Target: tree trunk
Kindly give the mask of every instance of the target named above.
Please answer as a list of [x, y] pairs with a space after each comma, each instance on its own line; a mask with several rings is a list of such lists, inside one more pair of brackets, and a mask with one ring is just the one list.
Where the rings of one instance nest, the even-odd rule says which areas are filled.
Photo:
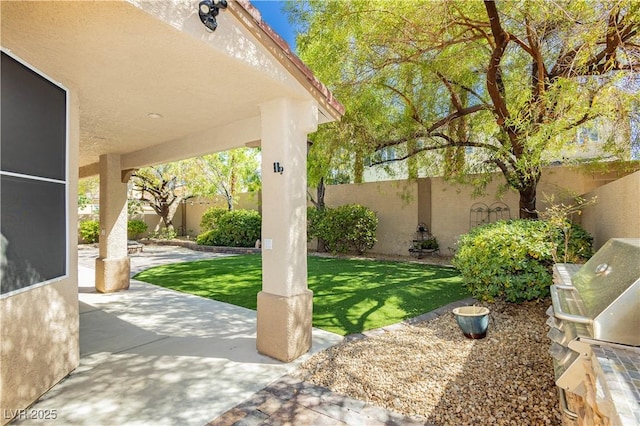
[[[324, 202], [325, 191], [324, 178], [321, 178], [317, 186], [317, 196], [316, 209], [321, 211], [325, 209], [325, 200]], [[326, 252], [327, 250], [325, 240], [317, 236], [317, 252]]]
[[536, 207], [536, 199], [537, 185], [538, 181], [535, 180], [519, 190], [520, 197], [519, 202], [519, 217], [522, 219], [538, 219], [538, 213]]
[[356, 150], [355, 154], [354, 165], [354, 183], [358, 184], [363, 183], [364, 165], [364, 159], [362, 153]]

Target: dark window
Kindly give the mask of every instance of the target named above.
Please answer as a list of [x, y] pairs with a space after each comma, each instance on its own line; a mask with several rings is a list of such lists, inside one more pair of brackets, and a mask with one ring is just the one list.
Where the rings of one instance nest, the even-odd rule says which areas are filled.
[[2, 52], [1, 73], [1, 101], [2, 121], [1, 134], [2, 144], [1, 169], [5, 171], [61, 180], [65, 180], [66, 110], [66, 95], [65, 91]]
[[67, 275], [67, 241], [66, 120], [66, 91], [3, 52], [0, 72], [1, 88], [0, 191], [0, 294], [5, 294]]

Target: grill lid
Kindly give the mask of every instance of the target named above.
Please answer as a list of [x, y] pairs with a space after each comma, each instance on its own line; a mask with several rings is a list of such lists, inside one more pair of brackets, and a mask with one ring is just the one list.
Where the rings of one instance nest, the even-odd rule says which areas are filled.
[[607, 242], [588, 262], [572, 275], [562, 268], [556, 268], [565, 264], [554, 265], [554, 271], [559, 272], [558, 277], [562, 284], [551, 285], [551, 293], [553, 305], [553, 315], [558, 319], [572, 323], [568, 328], [575, 329], [578, 336], [631, 346], [640, 346], [640, 272], [640, 239], [612, 239]]
[[572, 276], [572, 283], [578, 292], [582, 301], [588, 317], [595, 319], [617, 300], [626, 297], [631, 297], [637, 305], [640, 301], [637, 284], [640, 279], [640, 239], [611, 239], [581, 268]]

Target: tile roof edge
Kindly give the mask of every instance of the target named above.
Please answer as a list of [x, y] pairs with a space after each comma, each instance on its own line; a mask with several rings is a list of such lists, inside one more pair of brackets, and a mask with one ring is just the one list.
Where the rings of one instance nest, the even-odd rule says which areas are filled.
[[328, 106], [332, 107], [338, 115], [338, 118], [344, 115], [345, 107], [333, 95], [329, 88], [316, 77], [313, 72], [292, 50], [286, 41], [269, 25], [264, 21], [258, 9], [248, 0], [234, 0], [234, 3], [241, 7], [254, 21], [258, 28], [262, 30], [267, 37], [273, 41], [288, 60], [305, 78], [325, 99]]

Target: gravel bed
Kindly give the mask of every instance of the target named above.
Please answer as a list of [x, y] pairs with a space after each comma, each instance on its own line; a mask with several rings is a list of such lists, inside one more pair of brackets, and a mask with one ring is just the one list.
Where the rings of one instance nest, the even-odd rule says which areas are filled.
[[461, 333], [451, 312], [429, 321], [405, 326], [387, 333], [354, 340], [347, 340], [312, 357], [302, 366], [299, 374], [306, 380], [345, 395], [370, 402], [393, 411], [411, 416], [421, 416], [434, 425], [561, 425], [551, 359], [549, 355], [545, 311], [551, 302], [543, 301], [519, 305], [504, 303], [478, 303], [491, 309], [488, 335], [485, 339], [467, 339]]

